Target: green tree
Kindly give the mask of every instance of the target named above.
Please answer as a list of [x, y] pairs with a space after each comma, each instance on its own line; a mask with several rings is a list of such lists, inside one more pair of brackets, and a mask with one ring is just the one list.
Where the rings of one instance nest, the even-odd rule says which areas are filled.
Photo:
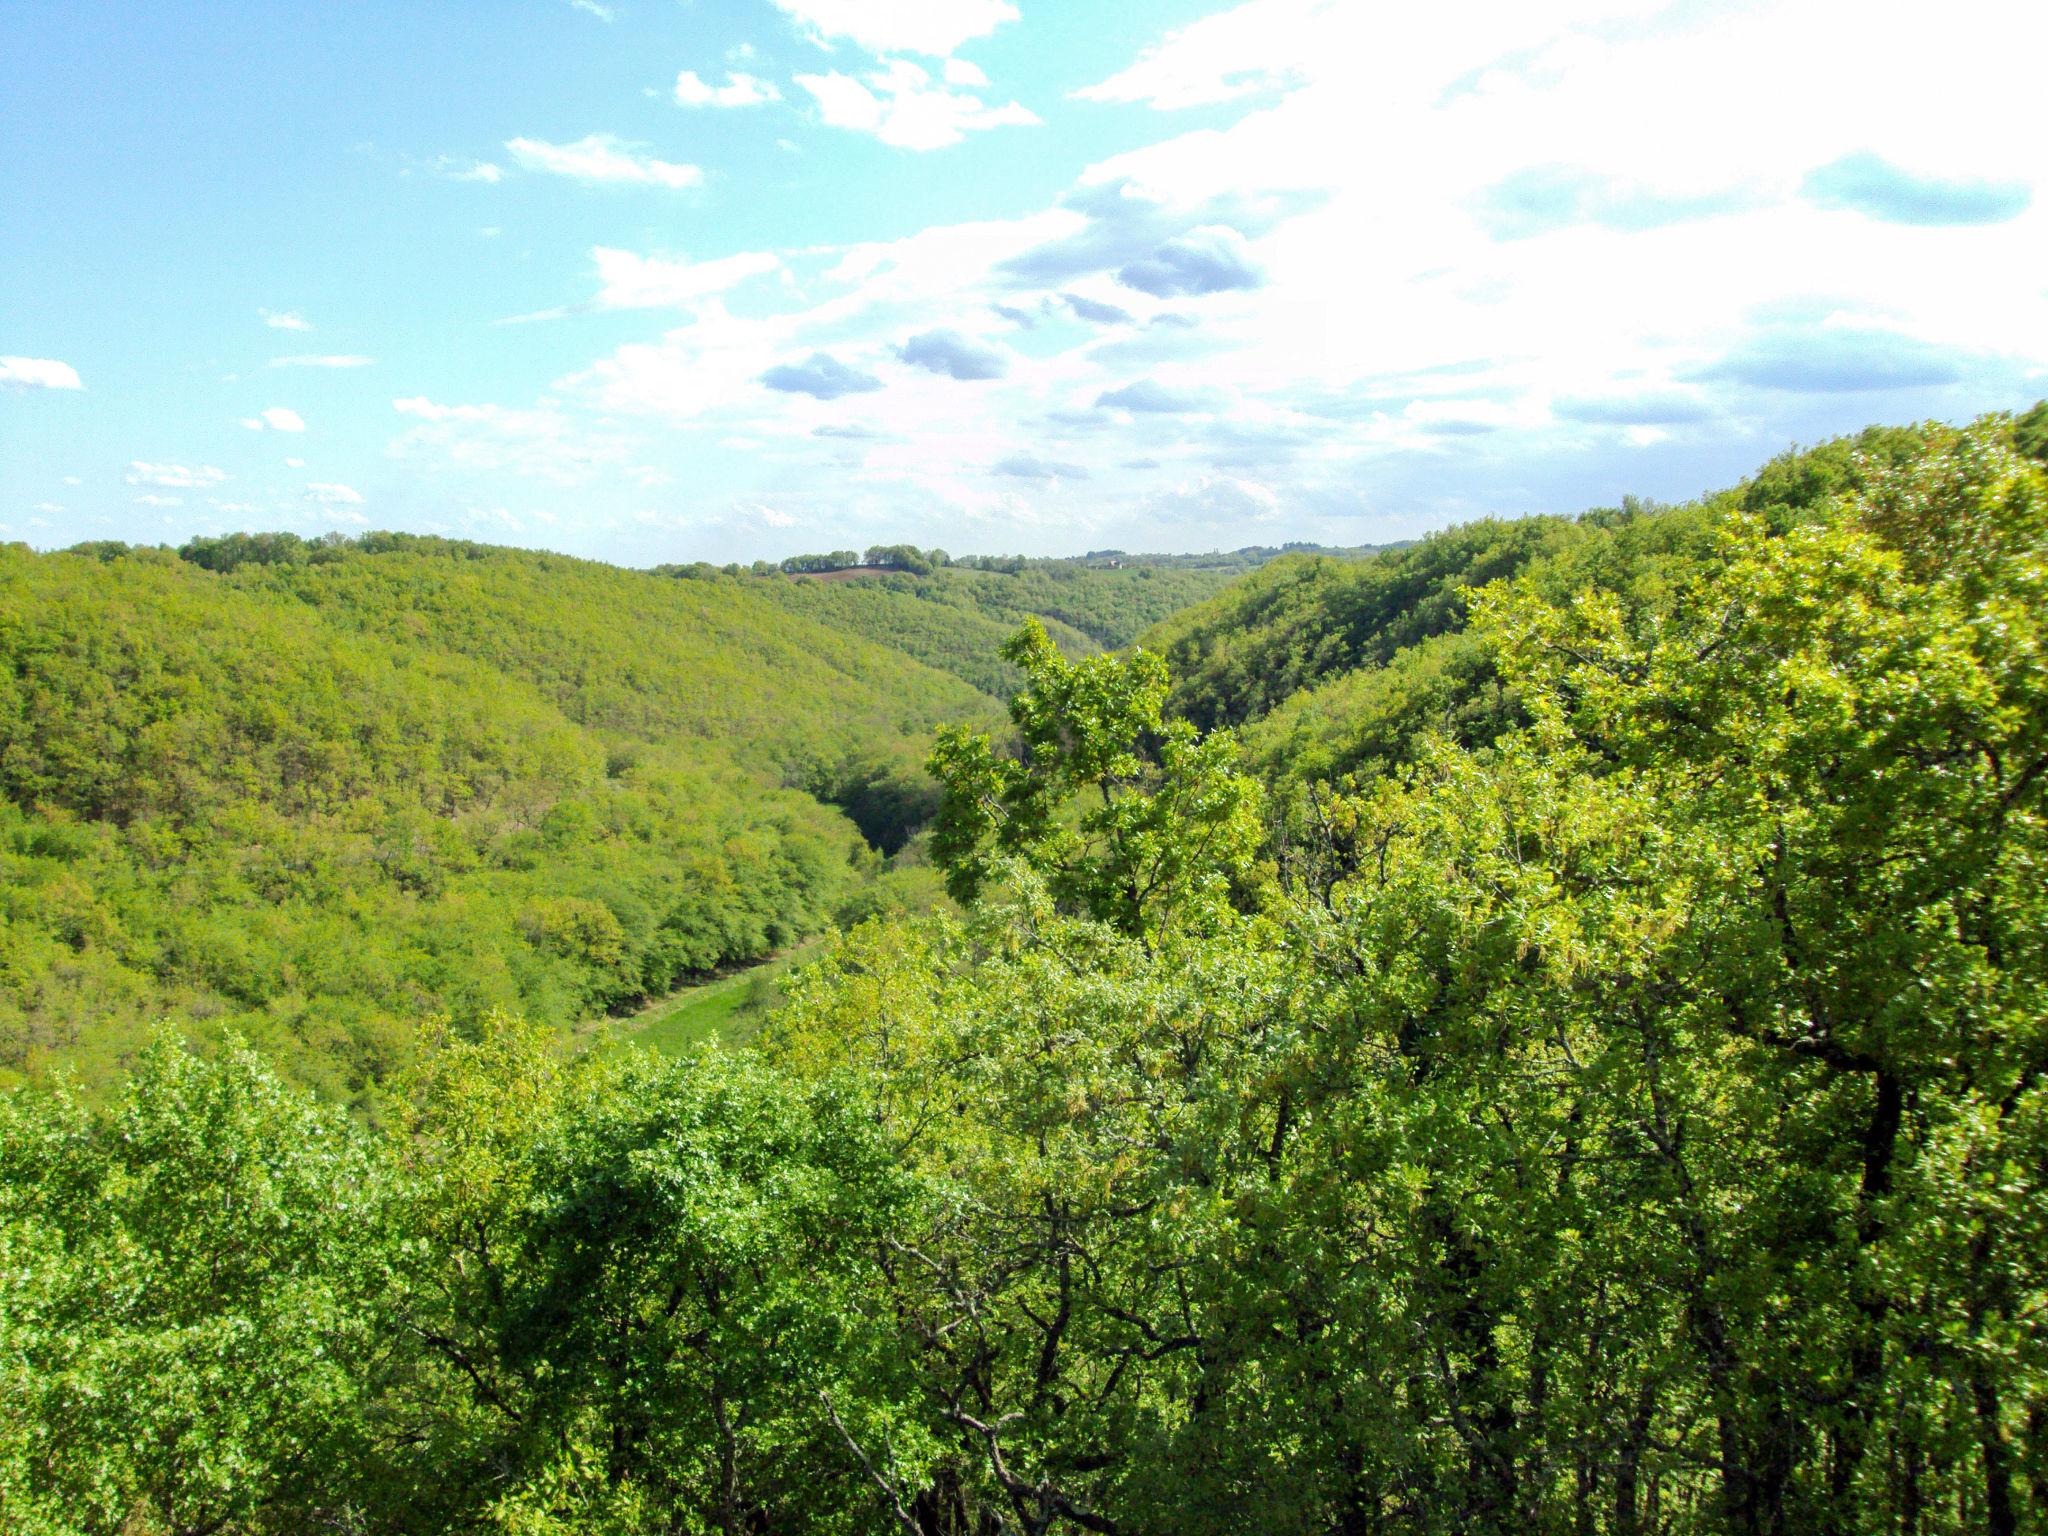
[[1210, 920], [1253, 883], [1260, 839], [1258, 786], [1235, 768], [1235, 743], [1226, 732], [1202, 738], [1189, 723], [1162, 719], [1168, 676], [1161, 660], [1149, 652], [1068, 662], [1032, 620], [1003, 649], [1027, 680], [1009, 706], [1023, 755], [1001, 757], [986, 736], [955, 727], [942, 731], [929, 763], [945, 792], [933, 832], [933, 848], [957, 900], [972, 901], [1004, 856], [1021, 858], [1044, 876], [1058, 901], [1150, 944], [1175, 925]]

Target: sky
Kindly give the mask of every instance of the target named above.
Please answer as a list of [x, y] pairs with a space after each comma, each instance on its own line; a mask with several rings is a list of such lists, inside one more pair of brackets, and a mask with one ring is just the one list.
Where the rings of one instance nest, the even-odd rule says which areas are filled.
[[960, 554], [1381, 543], [1472, 518], [1691, 496], [1734, 481], [1779, 450], [1866, 425], [2023, 408], [2048, 392], [2048, 163], [2039, 104], [2048, 10], [2036, 0], [1567, 0], [1425, 6], [1326, 0], [444, 0], [440, 4], [10, 0], [0, 30], [0, 540], [173, 542], [238, 529], [427, 531], [642, 565], [912, 543]]

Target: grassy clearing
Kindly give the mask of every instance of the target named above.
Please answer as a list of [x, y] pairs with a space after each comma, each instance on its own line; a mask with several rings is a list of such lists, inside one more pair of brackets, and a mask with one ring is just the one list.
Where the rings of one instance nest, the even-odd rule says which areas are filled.
[[751, 1039], [780, 1000], [779, 979], [808, 952], [809, 945], [756, 966], [673, 993], [637, 1015], [618, 1021], [601, 1047], [636, 1046], [674, 1057], [710, 1041], [735, 1045]]

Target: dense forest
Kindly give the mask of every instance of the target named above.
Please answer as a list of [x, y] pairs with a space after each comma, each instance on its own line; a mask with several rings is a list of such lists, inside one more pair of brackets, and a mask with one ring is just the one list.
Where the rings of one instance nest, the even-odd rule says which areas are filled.
[[1124, 642], [1177, 605], [1217, 591], [1229, 573], [1027, 562], [1012, 574], [948, 569], [858, 594], [789, 577], [710, 584], [447, 540], [375, 534], [352, 540], [236, 535], [170, 550], [96, 544], [53, 556], [0, 547], [0, 1082], [64, 1065], [106, 1082], [166, 1016], [205, 1039], [250, 1039], [293, 1077], [360, 1099], [409, 1061], [422, 1019], [469, 1027], [496, 1008], [564, 1030], [718, 969], [754, 961], [861, 912], [926, 904], [936, 882], [912, 855], [885, 867], [937, 803], [920, 763], [931, 727], [948, 719], [996, 719], [1012, 673], [994, 649], [1021, 618], [1043, 611], [1075, 655]]
[[[1784, 457], [1701, 502], [1472, 525], [1361, 559], [1294, 553], [1201, 591], [1110, 565], [1111, 586], [983, 598], [979, 570], [852, 577], [649, 574], [403, 539], [0, 555], [0, 983], [18, 1069], [69, 1049], [78, 1082], [29, 1081], [0, 1100], [0, 1525], [26, 1533], [405, 1532], [1400, 1533], [2043, 1533], [2048, 1516], [2048, 404], [2021, 417], [1881, 429]], [[830, 927], [752, 1042], [685, 1055], [575, 1049], [577, 1017]], [[942, 638], [977, 644], [1007, 634], [979, 673]]]

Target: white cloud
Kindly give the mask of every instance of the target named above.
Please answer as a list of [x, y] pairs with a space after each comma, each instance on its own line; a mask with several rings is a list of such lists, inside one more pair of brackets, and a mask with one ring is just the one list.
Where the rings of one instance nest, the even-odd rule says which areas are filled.
[[503, 472], [520, 478], [545, 480], [559, 484], [579, 484], [629, 463], [635, 444], [612, 430], [595, 428], [548, 402], [526, 409], [489, 404], [442, 404], [422, 396], [393, 400], [393, 410], [420, 423], [392, 442], [391, 451], [398, 456], [427, 458], [466, 471]]
[[301, 332], [313, 330], [313, 326], [296, 311], [276, 312], [265, 309], [259, 309], [259, 314], [269, 328]]
[[909, 52], [944, 57], [972, 39], [988, 35], [1003, 23], [1018, 19], [1018, 8], [1008, 0], [850, 0], [773, 0], [811, 39], [824, 46], [843, 38], [874, 54]]
[[1339, 0], [1259, 0], [1199, 19], [1167, 35], [1163, 41], [1145, 50], [1138, 61], [1111, 78], [1072, 93], [1081, 99], [1106, 102], [1143, 102], [1163, 110], [1208, 105], [1280, 86], [1300, 83], [1310, 66], [1302, 37], [1334, 22]]
[[640, 153], [642, 146], [605, 134], [593, 134], [572, 143], [560, 145], [525, 137], [508, 140], [505, 148], [515, 161], [524, 167], [595, 184], [657, 186], [680, 190], [698, 185], [704, 179], [698, 166], [665, 161]]
[[306, 462], [303, 458], [295, 457], [286, 457], [283, 461], [286, 467], [296, 469], [305, 467]]
[[745, 252], [697, 263], [681, 257], [644, 256], [625, 250], [597, 246], [591, 253], [602, 288], [594, 301], [604, 309], [631, 309], [685, 305], [729, 290], [752, 277], [782, 270], [782, 260], [771, 252]]
[[134, 504], [157, 508], [177, 507], [183, 505], [183, 498], [152, 493], [145, 493], [132, 498]]
[[348, 354], [303, 354], [273, 358], [268, 366], [276, 368], [303, 367], [325, 369], [351, 369], [373, 365], [375, 360], [368, 356]]
[[61, 361], [14, 356], [0, 356], [0, 387], [37, 388], [64, 390], [79, 390], [83, 388], [79, 375], [72, 366]]
[[179, 464], [131, 461], [124, 477], [128, 484], [178, 489], [203, 489], [220, 483], [229, 478], [225, 471], [210, 465], [191, 467]]
[[570, 0], [571, 6], [576, 9], [606, 22], [614, 21], [616, 14], [615, 9], [596, 0]]
[[677, 76], [673, 90], [674, 99], [678, 105], [694, 107], [742, 108], [781, 101], [780, 92], [772, 82], [747, 73], [728, 72], [726, 85], [715, 87], [702, 80], [694, 71], [682, 70]]
[[824, 75], [800, 74], [794, 80], [815, 99], [822, 120], [829, 125], [871, 134], [886, 144], [914, 150], [932, 150], [960, 142], [967, 133], [1005, 126], [1032, 126], [1041, 120], [1015, 100], [996, 107], [973, 95], [935, 82], [927, 71], [906, 59], [883, 60], [882, 67], [857, 78], [835, 71]]
[[306, 487], [306, 494], [309, 499], [327, 506], [355, 506], [363, 504], [364, 498], [359, 492], [346, 484], [326, 482], [311, 482]]
[[[2042, 183], [2025, 158], [2028, 49], [1977, 58], [1964, 39], [1987, 25], [1997, 0], [1970, 0], [1956, 37], [1885, 25], [1843, 29], [1833, 0], [1782, 0], [1725, 13], [1632, 0], [1477, 0], [1477, 12], [1370, 12], [1356, 5], [1260, 0], [1176, 34], [1088, 94], [1161, 108], [1240, 100], [1237, 112], [1189, 131], [1167, 118], [1155, 140], [1086, 167], [1058, 203], [1010, 218], [929, 228], [895, 241], [689, 259], [599, 247], [594, 308], [684, 310], [554, 384], [532, 408], [401, 403], [411, 429], [395, 447], [461, 468], [623, 486], [650, 453], [702, 497], [697, 525], [760, 538], [765, 504], [827, 542], [907, 536], [913, 524], [950, 546], [1067, 548], [1098, 524], [1176, 544], [1247, 537], [1393, 538], [1479, 511], [1579, 506], [1626, 489], [1680, 495], [1739, 473], [1777, 443], [1878, 419], [1981, 410], [2048, 373], [2048, 307], [2037, 260], [2048, 226], [2043, 198], [2006, 222], [1933, 230], [1818, 209], [1799, 195], [1806, 173], [1865, 150], [1926, 177]], [[895, 60], [800, 77], [824, 120], [912, 148], [954, 142], [989, 112], [968, 69]], [[873, 388], [775, 390], [762, 377], [825, 356]], [[1004, 370], [920, 365], [935, 335], [996, 345]], [[1975, 79], [1976, 85], [1872, 105], [1868, 81]], [[1754, 111], [1732, 120], [1715, 103], [1734, 76], [1757, 80]], [[641, 416], [662, 424], [629, 452], [619, 423]], [[1060, 500], [1053, 487], [1086, 473], [1089, 496]], [[1928, 270], [1971, 270], [1971, 284], [1931, 284]]]
[[502, 167], [494, 162], [473, 160], [443, 155], [437, 158], [427, 166], [434, 174], [456, 181], [496, 184], [504, 180], [506, 173]]
[[283, 407], [270, 407], [261, 411], [254, 416], [241, 419], [240, 424], [245, 428], [256, 431], [268, 430], [291, 433], [303, 433], [306, 429], [305, 422], [295, 410]]

